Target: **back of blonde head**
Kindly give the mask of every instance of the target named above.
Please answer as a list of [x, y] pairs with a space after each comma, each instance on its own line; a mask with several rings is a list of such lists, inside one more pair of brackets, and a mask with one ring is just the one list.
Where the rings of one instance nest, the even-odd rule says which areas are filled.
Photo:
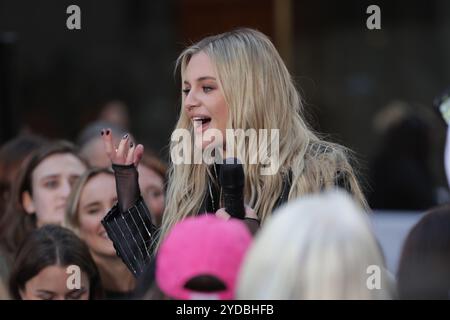
[[[241, 29], [206, 38], [184, 50], [178, 58], [177, 64], [180, 68], [182, 81], [187, 66], [192, 56], [199, 52], [206, 53], [215, 67], [219, 85], [229, 109], [228, 129], [256, 129], [279, 130], [279, 170], [273, 175], [260, 175], [262, 164], [250, 164], [249, 153], [242, 160], [246, 177], [245, 202], [254, 208], [263, 223], [270, 214], [281, 193], [283, 181], [291, 172], [292, 178], [289, 199], [308, 193], [316, 192], [335, 185], [337, 173], [345, 177], [347, 187], [361, 203], [366, 204], [348, 160], [346, 149], [336, 144], [321, 140], [308, 126], [303, 119], [303, 107], [301, 98], [286, 67], [274, 46], [268, 38], [260, 32], [249, 29]], [[208, 176], [212, 176], [206, 164], [193, 165], [189, 164], [172, 165], [169, 171], [168, 200], [162, 226], [162, 238], [176, 222], [188, 216], [197, 214], [206, 193]], [[193, 129], [191, 120], [182, 111], [175, 129]], [[246, 138], [244, 150], [249, 150], [249, 142]], [[268, 150], [272, 150], [272, 144], [269, 139]], [[171, 149], [177, 144], [172, 142]]]
[[[329, 191], [321, 195], [314, 195], [298, 199], [282, 208], [271, 217], [256, 238], [243, 264], [239, 279], [237, 295], [239, 299], [390, 299], [390, 284], [384, 269], [383, 258], [369, 225], [366, 214], [352, 200], [348, 195], [341, 191]], [[371, 274], [367, 272], [369, 266], [378, 266], [380, 270], [381, 289], [370, 290], [367, 285], [367, 280]]]

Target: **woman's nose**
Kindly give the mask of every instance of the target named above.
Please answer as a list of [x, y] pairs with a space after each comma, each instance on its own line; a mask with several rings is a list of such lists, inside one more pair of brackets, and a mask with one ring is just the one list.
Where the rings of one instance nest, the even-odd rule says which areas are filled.
[[184, 106], [187, 112], [193, 111], [191, 110], [199, 105], [199, 101], [196, 96], [195, 92], [192, 89], [187, 95], [184, 100]]
[[60, 192], [61, 196], [65, 197], [66, 198], [68, 197], [71, 191], [71, 185], [69, 181], [64, 181], [61, 187]]

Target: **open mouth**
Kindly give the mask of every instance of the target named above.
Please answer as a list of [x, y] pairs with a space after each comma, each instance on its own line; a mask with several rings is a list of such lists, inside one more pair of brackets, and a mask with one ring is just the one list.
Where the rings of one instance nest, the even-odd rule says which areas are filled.
[[211, 122], [211, 118], [210, 117], [202, 116], [200, 117], [193, 117], [192, 119], [194, 126], [195, 130], [199, 130], [203, 131], [208, 127], [210, 122]]

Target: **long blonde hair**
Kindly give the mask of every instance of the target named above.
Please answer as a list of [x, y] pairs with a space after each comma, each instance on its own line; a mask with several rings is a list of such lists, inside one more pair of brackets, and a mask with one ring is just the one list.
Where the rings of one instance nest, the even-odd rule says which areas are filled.
[[[321, 140], [309, 127], [302, 118], [303, 108], [301, 98], [285, 65], [271, 41], [263, 34], [253, 29], [240, 29], [206, 38], [184, 50], [177, 59], [177, 66], [180, 70], [182, 81], [187, 66], [192, 56], [199, 52], [204, 52], [211, 60], [216, 70], [219, 85], [229, 109], [228, 128], [239, 129], [279, 129], [279, 170], [275, 175], [260, 175], [261, 164], [250, 164], [248, 152], [242, 160], [246, 179], [245, 184], [245, 200], [256, 212], [262, 222], [269, 216], [282, 190], [283, 181], [291, 172], [292, 178], [289, 200], [304, 194], [316, 192], [335, 185], [338, 174], [345, 179], [348, 188], [360, 203], [365, 204], [365, 200], [348, 160], [347, 150], [339, 145]], [[208, 176], [213, 177], [206, 164], [172, 164], [169, 171], [168, 200], [161, 228], [161, 239], [175, 223], [188, 216], [197, 214], [207, 191]], [[175, 129], [186, 129], [192, 131], [192, 122], [182, 111]], [[171, 151], [177, 142], [171, 142]], [[272, 147], [269, 140], [268, 149]], [[185, 101], [182, 97], [182, 107]]]

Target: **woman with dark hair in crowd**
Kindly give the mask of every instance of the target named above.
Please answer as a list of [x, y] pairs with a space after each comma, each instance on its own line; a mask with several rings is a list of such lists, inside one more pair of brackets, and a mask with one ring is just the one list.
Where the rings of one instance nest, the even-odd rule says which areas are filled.
[[399, 299], [450, 299], [450, 205], [445, 205], [429, 210], [412, 229], [408, 235], [403, 246], [397, 277]]
[[[5, 213], [7, 204], [10, 200], [12, 184], [20, 173], [19, 171], [22, 164], [32, 152], [41, 146], [45, 143], [45, 139], [35, 135], [29, 134], [25, 134], [17, 137], [4, 144], [0, 149], [0, 222]], [[8, 270], [8, 259], [1, 254], [1, 242], [0, 245], [0, 279], [6, 277]]]
[[68, 197], [73, 185], [87, 168], [87, 164], [78, 154], [76, 149], [70, 142], [59, 141], [45, 144], [33, 152], [21, 168], [20, 174], [13, 186], [11, 195], [6, 212], [0, 222], [0, 242], [3, 252], [12, 263], [11, 259], [26, 236], [36, 228], [48, 224], [62, 224]]
[[41, 146], [45, 143], [45, 139], [39, 136], [28, 134], [21, 135], [5, 143], [0, 149], [0, 219], [4, 213], [11, 191], [12, 182], [18, 177], [20, 166], [33, 151]]
[[381, 111], [375, 119], [376, 126], [381, 138], [381, 143], [378, 151], [371, 166], [371, 182], [373, 189], [368, 198], [370, 206], [375, 209], [406, 210], [426, 210], [438, 204], [437, 189], [431, 169], [431, 161], [434, 129], [425, 115], [402, 102], [394, 102]]
[[10, 292], [12, 299], [31, 300], [78, 300], [99, 299], [103, 297], [99, 273], [86, 245], [71, 231], [62, 227], [54, 225], [47, 225], [32, 232], [24, 242], [17, 254], [12, 270], [9, 283]]
[[100, 272], [102, 284], [107, 299], [121, 299], [128, 298], [135, 285], [135, 280], [133, 276], [121, 259], [117, 256], [116, 251], [111, 241], [108, 237], [101, 221], [108, 211], [114, 204], [117, 200], [115, 181], [113, 172], [109, 169], [105, 168], [94, 168], [88, 170], [82, 175], [74, 186], [68, 200], [68, 204], [65, 219], [65, 226], [71, 229], [86, 243]]

